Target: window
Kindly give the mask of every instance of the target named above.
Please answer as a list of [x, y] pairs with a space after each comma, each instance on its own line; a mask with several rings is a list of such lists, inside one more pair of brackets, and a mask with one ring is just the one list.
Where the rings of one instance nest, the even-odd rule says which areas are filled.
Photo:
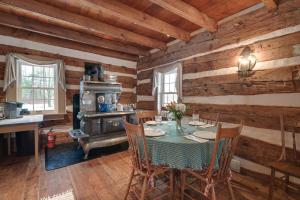
[[56, 77], [57, 64], [45, 65], [38, 65], [32, 64], [22, 60], [17, 60], [18, 71], [17, 90], [18, 91], [17, 96], [17, 100], [23, 103], [23, 108], [27, 108], [29, 111], [36, 112], [57, 112], [57, 99], [58, 87]]
[[169, 103], [173, 102], [177, 102], [178, 98], [178, 96], [176, 88], [176, 82], [177, 70], [172, 70], [171, 72], [165, 73], [162, 74], [162, 81], [161, 95], [161, 105], [164, 106]]

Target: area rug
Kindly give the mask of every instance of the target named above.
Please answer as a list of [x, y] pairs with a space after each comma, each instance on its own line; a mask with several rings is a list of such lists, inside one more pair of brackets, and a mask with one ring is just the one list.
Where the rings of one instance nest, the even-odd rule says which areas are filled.
[[[84, 158], [84, 152], [82, 148], [78, 148], [78, 145], [74, 142], [71, 143], [60, 144], [55, 147], [56, 148], [50, 149], [46, 148], [45, 153], [45, 167], [47, 171], [52, 170], [64, 167], [82, 162], [87, 160], [82, 159]], [[94, 159], [101, 156], [109, 154], [114, 153], [128, 149], [128, 144], [124, 143], [125, 144], [116, 145], [111, 147], [107, 147], [103, 148], [93, 149], [90, 151], [88, 160]]]
[[58, 194], [51, 196], [42, 198], [39, 200], [73, 200], [77, 199], [75, 198], [72, 190], [70, 190], [65, 192], [64, 192], [60, 194]]

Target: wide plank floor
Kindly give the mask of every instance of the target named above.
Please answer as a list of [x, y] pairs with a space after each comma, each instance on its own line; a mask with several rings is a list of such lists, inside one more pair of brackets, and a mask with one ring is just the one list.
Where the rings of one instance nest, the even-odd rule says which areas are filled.
[[[119, 200], [123, 199], [130, 170], [130, 158], [127, 151], [123, 151], [74, 165], [50, 171], [46, 171], [44, 167], [44, 155], [42, 152], [39, 165], [35, 165], [34, 156], [22, 157], [8, 157], [0, 161], [0, 200], [34, 200], [64, 192], [69, 190], [73, 190], [78, 200]], [[234, 185], [234, 189], [237, 199], [242, 200], [258, 200], [267, 199], [268, 186], [250, 177], [243, 176], [235, 173], [233, 177]], [[282, 190], [276, 189], [275, 199], [297, 199], [297, 197], [287, 196]], [[225, 189], [220, 192], [218, 199], [229, 199], [228, 195], [228, 191]]]

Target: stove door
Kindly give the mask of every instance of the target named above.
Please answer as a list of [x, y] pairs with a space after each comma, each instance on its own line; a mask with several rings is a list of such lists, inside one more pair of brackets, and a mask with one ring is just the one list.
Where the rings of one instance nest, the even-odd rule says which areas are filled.
[[124, 128], [124, 122], [122, 117], [112, 117], [110, 118], [103, 118], [102, 129], [102, 133], [105, 134], [112, 132], [117, 132], [126, 130]]
[[80, 124], [80, 128], [82, 132], [91, 136], [100, 136], [101, 134], [101, 119], [96, 119], [98, 118], [92, 119], [94, 118], [88, 118], [90, 119], [81, 120]]

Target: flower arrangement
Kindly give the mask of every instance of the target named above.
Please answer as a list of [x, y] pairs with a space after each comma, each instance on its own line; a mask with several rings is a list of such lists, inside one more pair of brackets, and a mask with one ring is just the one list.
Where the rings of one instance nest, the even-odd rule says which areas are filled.
[[175, 118], [177, 124], [177, 128], [181, 128], [181, 119], [182, 119], [184, 114], [186, 111], [186, 105], [181, 103], [178, 103], [172, 102], [166, 105], [166, 110], [170, 113], [172, 113], [174, 118]]
[[182, 119], [183, 116], [186, 111], [186, 105], [181, 103], [178, 103], [172, 102], [166, 105], [166, 109], [170, 114], [171, 112], [176, 120]]

